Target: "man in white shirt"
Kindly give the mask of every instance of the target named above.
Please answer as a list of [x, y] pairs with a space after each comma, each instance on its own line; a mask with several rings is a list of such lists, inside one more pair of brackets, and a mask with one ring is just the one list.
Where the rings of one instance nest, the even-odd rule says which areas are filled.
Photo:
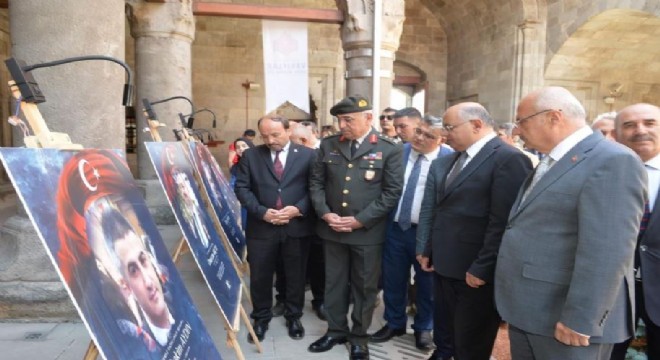
[[[616, 137], [619, 142], [627, 146], [637, 153], [645, 165], [648, 177], [648, 208], [642, 221], [637, 241], [637, 251], [635, 255], [635, 295], [636, 320], [642, 318], [646, 326], [647, 342], [647, 355], [649, 359], [660, 359], [660, 214], [660, 206], [657, 201], [660, 184], [660, 108], [650, 104], [641, 103], [628, 106], [620, 111], [616, 117]], [[625, 359], [626, 350], [631, 340], [615, 345], [611, 359]]]
[[646, 175], [641, 162], [629, 149], [606, 139], [587, 125], [585, 108], [569, 91], [561, 87], [548, 87], [537, 90], [522, 99], [517, 109], [516, 130], [528, 146], [546, 154], [530, 177], [524, 182], [512, 207], [497, 257], [495, 276], [495, 302], [502, 319], [508, 322], [512, 356], [516, 359], [534, 359], [563, 360], [567, 359], [608, 360], [614, 344], [623, 341], [632, 335], [633, 256], [645, 199]]
[[[382, 269], [383, 289], [385, 309], [384, 317], [387, 322], [385, 326], [371, 336], [370, 341], [378, 343], [387, 341], [395, 336], [400, 336], [406, 333], [407, 316], [406, 312], [408, 283], [410, 278], [410, 266], [414, 266], [415, 273], [414, 278], [417, 289], [415, 304], [417, 309], [412, 327], [415, 335], [416, 347], [422, 350], [428, 350], [433, 344], [431, 333], [433, 326], [433, 278], [431, 273], [422, 271], [415, 257], [416, 235], [420, 209], [425, 189], [426, 180], [431, 162], [440, 156], [451, 154], [453, 151], [442, 148], [442, 124], [441, 119], [426, 116], [414, 130], [414, 135], [409, 143], [403, 144], [404, 178], [404, 192], [393, 215], [389, 220], [383, 252]], [[447, 357], [451, 356], [451, 344], [446, 344], [448, 351]]]

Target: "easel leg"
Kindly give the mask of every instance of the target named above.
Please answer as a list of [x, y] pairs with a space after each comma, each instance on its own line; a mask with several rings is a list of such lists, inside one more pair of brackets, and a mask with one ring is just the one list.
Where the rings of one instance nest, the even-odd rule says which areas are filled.
[[176, 265], [180, 257], [183, 253], [188, 251], [189, 249], [185, 240], [186, 239], [182, 237], [179, 242], [175, 251], [172, 255], [172, 258], [175, 265]]
[[99, 354], [98, 348], [96, 346], [93, 341], [90, 341], [86, 352], [83, 359], [86, 360], [95, 360]]
[[257, 338], [252, 325], [250, 322], [248, 317], [242, 305], [239, 305], [240, 309], [241, 317], [243, 320], [248, 330], [248, 331], [252, 337], [259, 353], [263, 353], [263, 350], [260, 342]]
[[236, 338], [236, 334], [230, 327], [226, 326], [225, 325], [225, 329], [227, 334], [227, 342], [229, 347], [233, 348], [236, 353], [238, 360], [243, 360], [245, 359], [240, 346], [237, 339]]

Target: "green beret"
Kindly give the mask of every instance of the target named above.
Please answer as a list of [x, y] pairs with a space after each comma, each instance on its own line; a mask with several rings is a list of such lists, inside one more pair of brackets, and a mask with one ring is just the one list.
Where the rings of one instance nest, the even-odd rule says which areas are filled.
[[353, 95], [343, 99], [335, 105], [330, 109], [330, 114], [334, 116], [351, 113], [356, 113], [372, 109], [372, 106], [370, 102], [367, 98], [360, 95]]

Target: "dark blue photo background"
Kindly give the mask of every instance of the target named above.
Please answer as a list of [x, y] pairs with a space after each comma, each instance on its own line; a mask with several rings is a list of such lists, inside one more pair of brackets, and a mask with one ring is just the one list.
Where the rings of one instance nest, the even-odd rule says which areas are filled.
[[[146, 142], [146, 146], [159, 178], [169, 200], [177, 220], [181, 228], [193, 255], [212, 293], [225, 317], [232, 328], [237, 325], [239, 312], [238, 308], [240, 303], [241, 285], [240, 279], [227, 253], [208, 213], [205, 211], [199, 190], [199, 185], [195, 179], [193, 165], [183, 144], [171, 142]], [[210, 236], [208, 248], [204, 246], [198, 235], [204, 229], [199, 229], [195, 223], [187, 220], [183, 215], [182, 205], [177, 200], [176, 190], [168, 189], [166, 182], [173, 183], [172, 175], [164, 166], [169, 162], [166, 158], [166, 148], [177, 153], [170, 159], [179, 173], [184, 173], [190, 182], [197, 202], [202, 208], [203, 225]]]

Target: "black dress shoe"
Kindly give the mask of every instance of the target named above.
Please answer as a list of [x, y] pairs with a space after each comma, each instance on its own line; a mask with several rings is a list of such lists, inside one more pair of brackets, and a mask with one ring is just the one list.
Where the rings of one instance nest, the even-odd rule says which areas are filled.
[[365, 345], [351, 345], [350, 354], [350, 360], [369, 360], [369, 350], [367, 346]]
[[[253, 326], [253, 329], [256, 336], [259, 342], [263, 341], [265, 334], [268, 329], [268, 324], [266, 323], [255, 322]], [[248, 333], [248, 342], [250, 343], [254, 343], [254, 341], [251, 334]]]
[[333, 337], [328, 335], [324, 335], [324, 336], [314, 342], [308, 347], [308, 351], [315, 353], [325, 352], [331, 349], [336, 345], [345, 343], [348, 339], [345, 337]]
[[453, 357], [444, 357], [440, 355], [439, 354], [436, 349], [428, 359], [429, 360], [453, 360]]
[[291, 338], [295, 340], [300, 340], [304, 337], [305, 333], [305, 332], [304, 328], [299, 319], [293, 319], [291, 320], [287, 320], [286, 323], [288, 329], [288, 333]]
[[370, 337], [370, 341], [376, 343], [386, 342], [395, 336], [401, 336], [406, 334], [406, 329], [392, 329], [386, 325], [379, 330]]
[[283, 315], [285, 310], [285, 306], [283, 302], [279, 301], [277, 301], [275, 305], [271, 308], [273, 318], [274, 317], [279, 317]]
[[324, 304], [319, 304], [321, 305], [315, 306], [313, 308], [318, 318], [323, 321], [327, 321], [327, 318]]
[[433, 338], [431, 332], [431, 331], [426, 330], [424, 331], [416, 331], [414, 332], [415, 340], [415, 344], [418, 349], [423, 350], [428, 350], [432, 349], [434, 344], [433, 342]]

